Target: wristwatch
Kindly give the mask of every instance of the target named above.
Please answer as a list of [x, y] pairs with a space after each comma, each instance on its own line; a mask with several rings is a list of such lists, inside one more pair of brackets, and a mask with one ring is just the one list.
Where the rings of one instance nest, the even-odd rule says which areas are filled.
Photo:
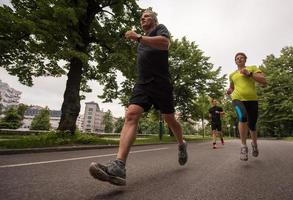
[[253, 73], [254, 72], [249, 72], [249, 75], [247, 76], [252, 77]]
[[143, 35], [139, 34], [137, 36], [137, 40], [139, 43], [142, 38], [142, 36]]

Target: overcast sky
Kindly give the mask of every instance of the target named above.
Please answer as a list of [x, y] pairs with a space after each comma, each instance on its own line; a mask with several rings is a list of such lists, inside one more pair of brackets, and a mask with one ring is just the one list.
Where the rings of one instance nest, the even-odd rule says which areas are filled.
[[[272, 54], [279, 56], [281, 49], [286, 46], [293, 46], [293, 0], [187, 0], [141, 0], [137, 3], [143, 8], [152, 7], [158, 14], [159, 22], [165, 25], [174, 37], [179, 39], [186, 36], [189, 41], [193, 41], [198, 44], [200, 49], [205, 52], [205, 56], [210, 57], [210, 61], [215, 67], [222, 66], [222, 74], [228, 74], [235, 70], [234, 55], [239, 51], [245, 52], [248, 56], [247, 65], [260, 65], [267, 55]], [[51, 109], [60, 110], [62, 104], [66, 81], [66, 77], [60, 78], [38, 78], [34, 80], [34, 86], [30, 88], [22, 85], [18, 83], [17, 78], [10, 76], [4, 69], [0, 67], [0, 79], [8, 84], [12, 87], [22, 92], [20, 102], [34, 105], [47, 106]], [[105, 111], [110, 109], [115, 117], [124, 116], [124, 110], [118, 102], [108, 104], [104, 104], [96, 96], [102, 93], [102, 87], [94, 82], [90, 82], [93, 92], [90, 94], [86, 94], [86, 100], [81, 102], [82, 107], [81, 114], [84, 110], [84, 102], [94, 101], [99, 103], [101, 109]], [[7, 4], [8, 0], [0, 0], [1, 4]]]

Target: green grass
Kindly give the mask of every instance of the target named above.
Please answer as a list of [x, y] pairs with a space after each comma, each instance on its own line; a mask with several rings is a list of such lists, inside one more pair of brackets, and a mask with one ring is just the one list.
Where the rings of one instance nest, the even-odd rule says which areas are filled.
[[293, 141], [293, 137], [284, 137], [280, 139], [288, 141]]
[[[50, 147], [59, 146], [82, 145], [119, 145], [119, 135], [100, 135], [86, 134], [76, 133], [75, 135], [61, 134], [57, 134], [54, 132], [50, 132], [48, 133], [37, 134], [25, 135], [8, 135], [0, 134], [0, 149], [9, 149], [32, 148]], [[163, 135], [162, 141], [160, 141], [158, 135], [144, 135], [142, 136], [138, 135], [134, 144], [146, 144], [167, 143], [176, 142], [175, 137], [171, 137], [167, 135]], [[184, 139], [188, 141], [201, 141], [203, 140], [202, 136], [188, 135], [184, 135]], [[205, 137], [204, 140], [210, 140], [210, 137]]]

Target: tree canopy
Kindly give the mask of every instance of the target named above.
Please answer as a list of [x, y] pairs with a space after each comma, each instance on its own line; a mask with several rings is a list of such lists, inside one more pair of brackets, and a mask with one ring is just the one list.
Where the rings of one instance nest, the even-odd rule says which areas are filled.
[[104, 132], [107, 133], [111, 133], [113, 132], [114, 124], [113, 120], [113, 116], [110, 110], [109, 110], [104, 114], [103, 118], [102, 123], [104, 126]]
[[31, 123], [30, 130], [49, 130], [51, 128], [50, 119], [50, 113], [48, 107], [42, 109], [33, 119]]
[[[120, 1], [114, 0], [107, 1], [89, 0], [46, 0], [42, 1], [32, 0], [11, 0], [12, 7], [4, 6], [0, 7], [0, 66], [5, 68], [10, 74], [18, 77], [20, 82], [29, 86], [33, 85], [33, 78], [41, 76], [61, 76], [67, 74], [68, 78], [64, 95], [64, 99], [61, 110], [62, 114], [58, 129], [62, 131], [68, 130], [74, 134], [76, 120], [80, 110], [80, 90], [90, 92], [91, 90], [86, 84], [88, 80], [97, 80], [104, 88], [104, 92], [100, 97], [106, 101], [119, 98], [125, 106], [130, 95], [136, 76], [135, 64], [136, 60], [134, 43], [124, 39], [124, 33], [134, 25], [140, 31], [139, 22], [141, 11], [135, 0]], [[170, 51], [170, 69], [173, 76], [176, 109], [181, 113], [183, 118], [190, 117], [194, 111], [194, 103], [201, 93], [219, 97], [226, 77], [219, 77], [220, 67], [213, 71], [213, 66], [209, 60], [194, 42], [190, 42], [185, 38], [173, 40]], [[117, 82], [117, 70], [127, 79], [122, 82], [119, 90]]]
[[224, 87], [226, 79], [226, 75], [220, 76], [221, 67], [214, 69], [214, 65], [209, 62], [209, 57], [205, 56], [203, 51], [200, 50], [197, 45], [193, 42], [188, 41], [184, 36], [181, 40], [177, 39], [173, 41], [170, 51], [170, 70], [172, 77], [174, 87], [175, 99], [175, 103], [176, 109], [180, 112], [183, 119], [190, 117], [197, 119], [201, 118], [202, 112], [202, 105], [199, 105], [202, 97], [206, 95], [210, 97], [221, 98], [224, 93]]
[[61, 110], [62, 114], [58, 129], [62, 131], [68, 130], [74, 134], [76, 120], [80, 110], [80, 90], [89, 92], [91, 90], [86, 84], [88, 80], [96, 80], [102, 84], [108, 92], [103, 96], [106, 101], [117, 97], [117, 88], [116, 75], [117, 70], [121, 71], [124, 76], [129, 77], [133, 74], [135, 63], [133, 43], [124, 40], [124, 33], [133, 26], [138, 27], [140, 14], [141, 9], [137, 5], [135, 0], [124, 0], [120, 1], [114, 0], [45, 0], [41, 1], [35, 0], [11, 0], [12, 8], [4, 5], [0, 7], [0, 66], [5, 68], [10, 74], [18, 77], [20, 82], [31, 87], [33, 83], [33, 78], [41, 76], [54, 76], [56, 77], [67, 74], [68, 78], [64, 95], [64, 99]]
[[266, 134], [273, 135], [276, 133], [280, 133], [286, 135], [292, 134], [293, 124], [293, 60], [293, 47], [286, 47], [281, 50], [281, 53], [279, 57], [272, 55], [267, 56], [264, 60], [261, 68], [265, 74], [267, 78], [268, 84], [266, 88], [259, 87], [258, 90], [260, 98], [260, 115], [259, 126], [261, 131]]

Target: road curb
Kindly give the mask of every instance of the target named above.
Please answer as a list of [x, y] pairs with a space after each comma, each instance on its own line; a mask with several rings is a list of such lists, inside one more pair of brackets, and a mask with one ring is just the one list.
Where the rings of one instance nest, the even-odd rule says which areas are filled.
[[[117, 145], [85, 145], [83, 146], [66, 146], [39, 148], [18, 149], [1, 149], [0, 151], [0, 155], [8, 155], [17, 154], [36, 153], [57, 152], [64, 151], [86, 150], [97, 149], [116, 148], [120, 147]], [[146, 146], [153, 145], [172, 144], [176, 144], [176, 142], [171, 142], [169, 143], [161, 143], [141, 144], [135, 144], [131, 146]], [[187, 143], [198, 143], [205, 142], [207, 141], [190, 141]]]
[[92, 145], [90, 146], [75, 146], [57, 147], [38, 148], [19, 149], [8, 149], [0, 150], [0, 155], [21, 154], [30, 153], [36, 153], [49, 152], [68, 151], [81, 150], [100, 149], [111, 148], [118, 147], [118, 145]]

